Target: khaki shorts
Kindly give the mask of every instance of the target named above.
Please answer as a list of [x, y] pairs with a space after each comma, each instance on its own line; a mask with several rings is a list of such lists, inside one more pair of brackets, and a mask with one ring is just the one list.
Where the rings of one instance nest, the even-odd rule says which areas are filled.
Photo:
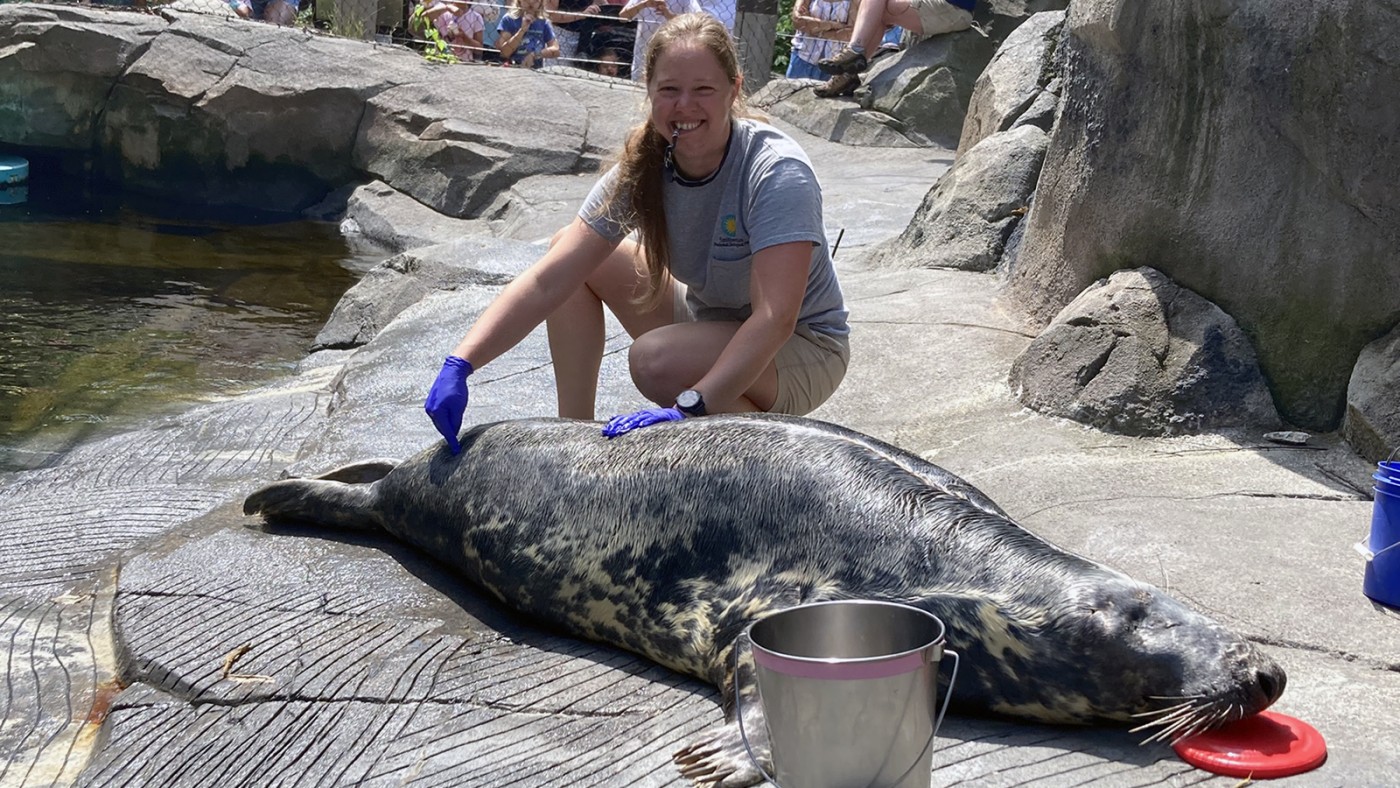
[[[849, 362], [849, 341], [847, 337], [835, 337], [818, 332], [805, 325], [798, 325], [793, 334], [781, 348], [775, 358], [778, 381], [778, 389], [774, 404], [767, 412], [799, 416], [810, 413], [830, 397], [844, 378]], [[686, 305], [684, 285], [673, 280], [673, 319], [675, 323], [694, 322], [696, 318]]]
[[919, 38], [926, 38], [936, 35], [970, 29], [973, 19], [973, 14], [944, 0], [912, 0], [912, 4], [920, 20], [922, 31]]

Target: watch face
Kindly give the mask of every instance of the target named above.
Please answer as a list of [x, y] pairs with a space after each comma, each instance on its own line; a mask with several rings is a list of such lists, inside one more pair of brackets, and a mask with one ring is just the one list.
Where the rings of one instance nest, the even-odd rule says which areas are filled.
[[693, 414], [701, 408], [702, 399], [700, 393], [694, 390], [685, 390], [678, 395], [676, 401], [676, 407], [685, 412]]

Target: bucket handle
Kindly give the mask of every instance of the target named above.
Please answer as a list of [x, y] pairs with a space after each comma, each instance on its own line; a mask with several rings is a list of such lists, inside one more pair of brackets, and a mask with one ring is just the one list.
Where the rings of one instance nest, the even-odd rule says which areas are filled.
[[[738, 668], [739, 664], [740, 642], [736, 642], [733, 652], [732, 663], [732, 674], [734, 678], [735, 700], [735, 712], [738, 722], [742, 742], [750, 760], [768, 782], [778, 787], [776, 776], [768, 772], [755, 755], [744, 725], [743, 702], [742, 688], [738, 685], [740, 674]], [[921, 753], [930, 748], [935, 740], [947, 711], [960, 666], [960, 655], [952, 649], [944, 648], [942, 652], [944, 658], [952, 656], [954, 663], [944, 701], [941, 707], [929, 739]], [[753, 622], [743, 630], [740, 641], [747, 641], [752, 650], [751, 628], [758, 622]], [[920, 757], [894, 782], [898, 785], [920, 762]], [[937, 685], [936, 679], [932, 691], [936, 693]]]
[[1378, 551], [1372, 551], [1366, 544], [1358, 542], [1353, 545], [1353, 549], [1367, 561], [1372, 561], [1376, 558], [1400, 547], [1400, 542], [1394, 543]]

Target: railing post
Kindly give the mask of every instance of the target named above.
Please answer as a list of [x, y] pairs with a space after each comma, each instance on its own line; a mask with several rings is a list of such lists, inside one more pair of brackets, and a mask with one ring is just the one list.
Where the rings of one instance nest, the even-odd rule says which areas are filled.
[[770, 81], [779, 8], [778, 0], [738, 0], [734, 31], [738, 45], [743, 69], [745, 93], [753, 93]]

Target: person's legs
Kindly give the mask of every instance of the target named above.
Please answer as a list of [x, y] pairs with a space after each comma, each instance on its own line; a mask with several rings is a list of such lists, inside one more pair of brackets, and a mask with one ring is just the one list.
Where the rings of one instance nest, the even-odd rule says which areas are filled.
[[[969, 27], [972, 15], [944, 0], [868, 0], [860, 5], [849, 45], [831, 58], [819, 61], [819, 67], [828, 74], [856, 73], [864, 70], [868, 64], [868, 53], [873, 54], [887, 27], [900, 26], [918, 36], [927, 36]], [[930, 30], [926, 24], [927, 20], [937, 20], [938, 29]], [[962, 20], [965, 15], [966, 23], [958, 27], [951, 20]]]
[[769, 412], [800, 416], [808, 414], [831, 396], [844, 378], [849, 362], [849, 338], [825, 335], [808, 327], [799, 325], [794, 334], [780, 350], [775, 359], [778, 383], [777, 396]]
[[[671, 406], [681, 391], [691, 387], [710, 370], [741, 326], [737, 322], [699, 321], [670, 324], [650, 331], [636, 338], [629, 354], [629, 366], [633, 380], [644, 397], [660, 405]], [[706, 402], [707, 410], [712, 413], [765, 411], [772, 407], [777, 397], [778, 383], [776, 366], [771, 361], [750, 389], [733, 403]]]
[[674, 320], [671, 293], [658, 309], [647, 311], [634, 302], [641, 285], [641, 277], [633, 258], [638, 246], [630, 240], [624, 240], [595, 271], [547, 320], [549, 347], [555, 370], [559, 417], [592, 420], [595, 416], [596, 392], [604, 344], [604, 317], [602, 309], [605, 303], [634, 339]]
[[801, 58], [795, 51], [790, 57], [790, 61], [785, 76], [790, 79], [822, 79], [825, 75], [818, 69], [816, 65]]

